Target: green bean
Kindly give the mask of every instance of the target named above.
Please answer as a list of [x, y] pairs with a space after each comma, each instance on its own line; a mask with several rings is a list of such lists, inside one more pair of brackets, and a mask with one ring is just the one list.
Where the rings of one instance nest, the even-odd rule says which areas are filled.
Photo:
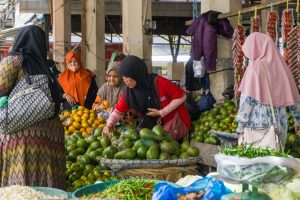
[[121, 200], [126, 199], [138, 200], [151, 199], [154, 188], [155, 182], [150, 180], [126, 180], [115, 184], [108, 186], [104, 191], [97, 194], [93, 194], [88, 196], [88, 198], [100, 197], [105, 198], [109, 197], [112, 198], [117, 198]]

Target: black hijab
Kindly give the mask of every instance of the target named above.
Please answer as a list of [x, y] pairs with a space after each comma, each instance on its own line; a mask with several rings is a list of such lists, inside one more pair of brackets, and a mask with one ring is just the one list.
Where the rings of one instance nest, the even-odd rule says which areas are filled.
[[157, 75], [153, 73], [149, 74], [148, 71], [147, 66], [144, 61], [137, 57], [132, 55], [126, 57], [122, 62], [119, 69], [120, 75], [134, 79], [138, 83], [135, 87], [131, 89], [127, 87], [125, 90], [124, 95], [127, 105], [131, 108], [142, 113], [146, 113], [148, 110], [148, 108], [154, 108], [159, 109], [160, 105], [158, 101], [158, 95], [154, 85], [154, 80]]
[[30, 75], [34, 75], [43, 74], [47, 76], [49, 80], [49, 86], [51, 93], [53, 99], [56, 104], [56, 114], [59, 110], [59, 105], [61, 101], [61, 95], [60, 95], [58, 82], [51, 72], [48, 66], [47, 61], [47, 54], [46, 35], [44, 31], [40, 27], [33, 25], [21, 28], [16, 37], [14, 45], [12, 49], [8, 55], [17, 55], [17, 54], [21, 56], [22, 66], [24, 73]]
[[53, 59], [47, 59], [47, 64], [52, 74], [57, 78], [58, 78], [61, 72], [57, 69], [56, 64]]

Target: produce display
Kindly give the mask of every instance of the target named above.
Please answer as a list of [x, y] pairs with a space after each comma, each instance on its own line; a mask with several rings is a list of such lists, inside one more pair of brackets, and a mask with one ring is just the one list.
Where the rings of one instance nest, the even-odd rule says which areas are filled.
[[233, 65], [235, 82], [234, 84], [235, 98], [239, 98], [240, 94], [240, 93], [238, 90], [239, 87], [243, 76], [246, 69], [244, 66], [244, 54], [242, 50], [242, 45], [244, 44], [245, 38], [245, 34], [244, 29], [242, 25], [237, 25], [234, 31], [233, 40], [233, 48], [232, 46], [233, 54]]
[[220, 152], [223, 154], [231, 156], [235, 156], [251, 158], [267, 156], [288, 157], [288, 154], [284, 152], [281, 152], [266, 148], [262, 148], [258, 147], [259, 148], [253, 148], [250, 146], [239, 146], [237, 147], [232, 148], [222, 147], [220, 148]]
[[296, 175], [300, 173], [300, 166], [298, 161], [292, 158], [287, 157], [286, 158], [287, 154], [273, 151], [272, 150], [257, 148], [259, 149], [248, 147], [238, 147], [231, 149], [222, 149], [220, 153], [215, 155], [215, 159], [217, 163], [217, 170], [219, 175], [228, 179], [250, 184], [254, 186], [259, 187], [265, 184], [273, 183], [276, 184], [281, 184], [289, 180]]
[[293, 10], [289, 9], [285, 9], [282, 14], [282, 31], [283, 53], [284, 60], [285, 60], [287, 64], [289, 64], [289, 60], [288, 51], [289, 45], [287, 41], [288, 41], [288, 33], [292, 30], [293, 26], [293, 20], [294, 22], [293, 15]]
[[161, 125], [155, 125], [152, 130], [145, 128], [142, 129], [138, 132], [132, 128], [124, 127], [120, 129], [120, 137], [116, 136], [119, 134], [115, 131], [113, 138], [112, 136], [111, 142], [103, 151], [102, 157], [109, 159], [137, 159], [141, 160], [145, 159], [150, 160], [168, 160], [182, 158], [193, 157], [197, 157], [199, 154], [199, 150], [195, 147], [191, 147], [188, 142], [184, 142], [181, 144], [171, 138], [169, 134], [165, 131]]
[[76, 133], [78, 133], [84, 136], [88, 135], [91, 131], [91, 129], [95, 129], [98, 127], [104, 127], [105, 125], [105, 119], [102, 117], [98, 118], [95, 110], [90, 110], [81, 106], [80, 105], [77, 109], [73, 109], [72, 111], [67, 110], [63, 111], [60, 115], [60, 118], [63, 123], [65, 132], [65, 135], [70, 135]]
[[50, 199], [48, 200], [55, 199], [65, 199], [56, 196], [52, 196], [46, 195], [44, 193], [37, 191], [30, 187], [26, 186], [12, 185], [14, 186], [2, 187], [0, 189], [0, 199], [11, 200], [15, 200], [28, 199], [33, 200]]
[[70, 136], [65, 138], [65, 145], [67, 153], [66, 162], [67, 191], [74, 191], [75, 189], [95, 183], [95, 181], [106, 181], [114, 179], [111, 175], [111, 171], [108, 171], [108, 167], [98, 162], [96, 158], [98, 156], [102, 156], [103, 150], [110, 142], [107, 138], [101, 136], [102, 132], [102, 128], [98, 128], [94, 130], [93, 135], [88, 135], [84, 137], [79, 133], [75, 133]]
[[229, 100], [222, 104], [221, 104], [215, 107], [209, 111], [207, 111], [203, 113], [202, 114], [198, 120], [193, 122], [193, 129], [191, 135], [191, 139], [196, 142], [203, 142], [209, 144], [215, 144], [213, 145], [219, 144], [218, 138], [210, 134], [210, 130], [214, 130], [221, 131], [229, 133], [235, 133], [238, 124], [236, 120], [235, 119], [237, 112], [237, 107], [234, 101], [233, 100]]
[[251, 17], [250, 22], [250, 31], [251, 33], [256, 32], [260, 32], [260, 17], [258, 16], [254, 17]]
[[270, 36], [277, 45], [278, 35], [277, 29], [278, 25], [278, 18], [279, 20], [278, 13], [275, 11], [268, 11], [267, 18], [266, 34]]
[[297, 133], [295, 130], [294, 125], [295, 124], [294, 119], [291, 115], [289, 115], [288, 120], [288, 133], [286, 139], [285, 151], [291, 155], [292, 156], [296, 158], [300, 158], [300, 131], [299, 129]]
[[103, 191], [96, 194], [92, 194], [87, 196], [86, 198], [115, 198], [121, 200], [135, 199], [138, 200], [150, 200], [152, 196], [152, 194], [154, 190], [154, 186], [156, 182], [152, 180], [140, 180], [136, 179], [138, 180], [128, 180], [120, 181], [119, 183], [113, 184], [109, 186]]
[[288, 45], [288, 51], [287, 49], [288, 57], [288, 66], [291, 71], [293, 75], [298, 88], [299, 94], [300, 92], [300, 49], [300, 25], [299, 25], [295, 27], [288, 33], [287, 43]]

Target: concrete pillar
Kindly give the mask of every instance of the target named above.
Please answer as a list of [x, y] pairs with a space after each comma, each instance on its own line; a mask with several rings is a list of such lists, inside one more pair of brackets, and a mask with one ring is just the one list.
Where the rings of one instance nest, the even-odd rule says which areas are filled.
[[85, 0], [81, 0], [81, 29], [82, 33], [81, 50], [82, 61], [84, 66], [95, 73], [97, 78], [96, 79], [98, 86], [101, 86], [105, 81], [105, 1]]
[[146, 33], [144, 27], [146, 20], [152, 20], [151, 4], [151, 0], [122, 0], [122, 18], [123, 40], [123, 52], [126, 54], [134, 55], [144, 59], [150, 71], [152, 67], [151, 61], [152, 53], [152, 33]]
[[58, 63], [58, 68], [62, 71], [64, 70], [65, 66], [64, 64], [65, 60], [65, 54], [70, 50], [71, 42], [71, 1], [69, 0], [56, 0], [51, 2], [53, 2], [53, 55], [54, 61]]
[[[234, 76], [232, 70], [226, 70], [224, 71], [215, 73], [210, 75], [211, 83], [211, 90], [213, 94], [217, 101], [217, 102], [221, 102], [224, 98], [221, 93], [229, 86], [234, 84]], [[240, 0], [201, 0], [201, 13], [208, 12], [206, 11], [213, 10], [218, 11], [223, 13], [234, 12], [238, 12], [242, 8], [242, 4]], [[218, 48], [217, 65], [216, 70], [229, 69], [233, 67], [232, 58], [232, 41], [225, 38], [221, 36], [218, 36], [217, 41]], [[237, 23], [237, 17], [229, 18], [230, 22], [234, 28]]]

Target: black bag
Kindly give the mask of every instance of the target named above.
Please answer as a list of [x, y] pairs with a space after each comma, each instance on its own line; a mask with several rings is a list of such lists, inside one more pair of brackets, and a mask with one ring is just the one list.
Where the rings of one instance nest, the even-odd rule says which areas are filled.
[[196, 100], [194, 98], [192, 93], [186, 93], [186, 97], [187, 96], [185, 104], [188, 111], [190, 115], [192, 121], [198, 119], [201, 113], [201, 112], [198, 107]]

